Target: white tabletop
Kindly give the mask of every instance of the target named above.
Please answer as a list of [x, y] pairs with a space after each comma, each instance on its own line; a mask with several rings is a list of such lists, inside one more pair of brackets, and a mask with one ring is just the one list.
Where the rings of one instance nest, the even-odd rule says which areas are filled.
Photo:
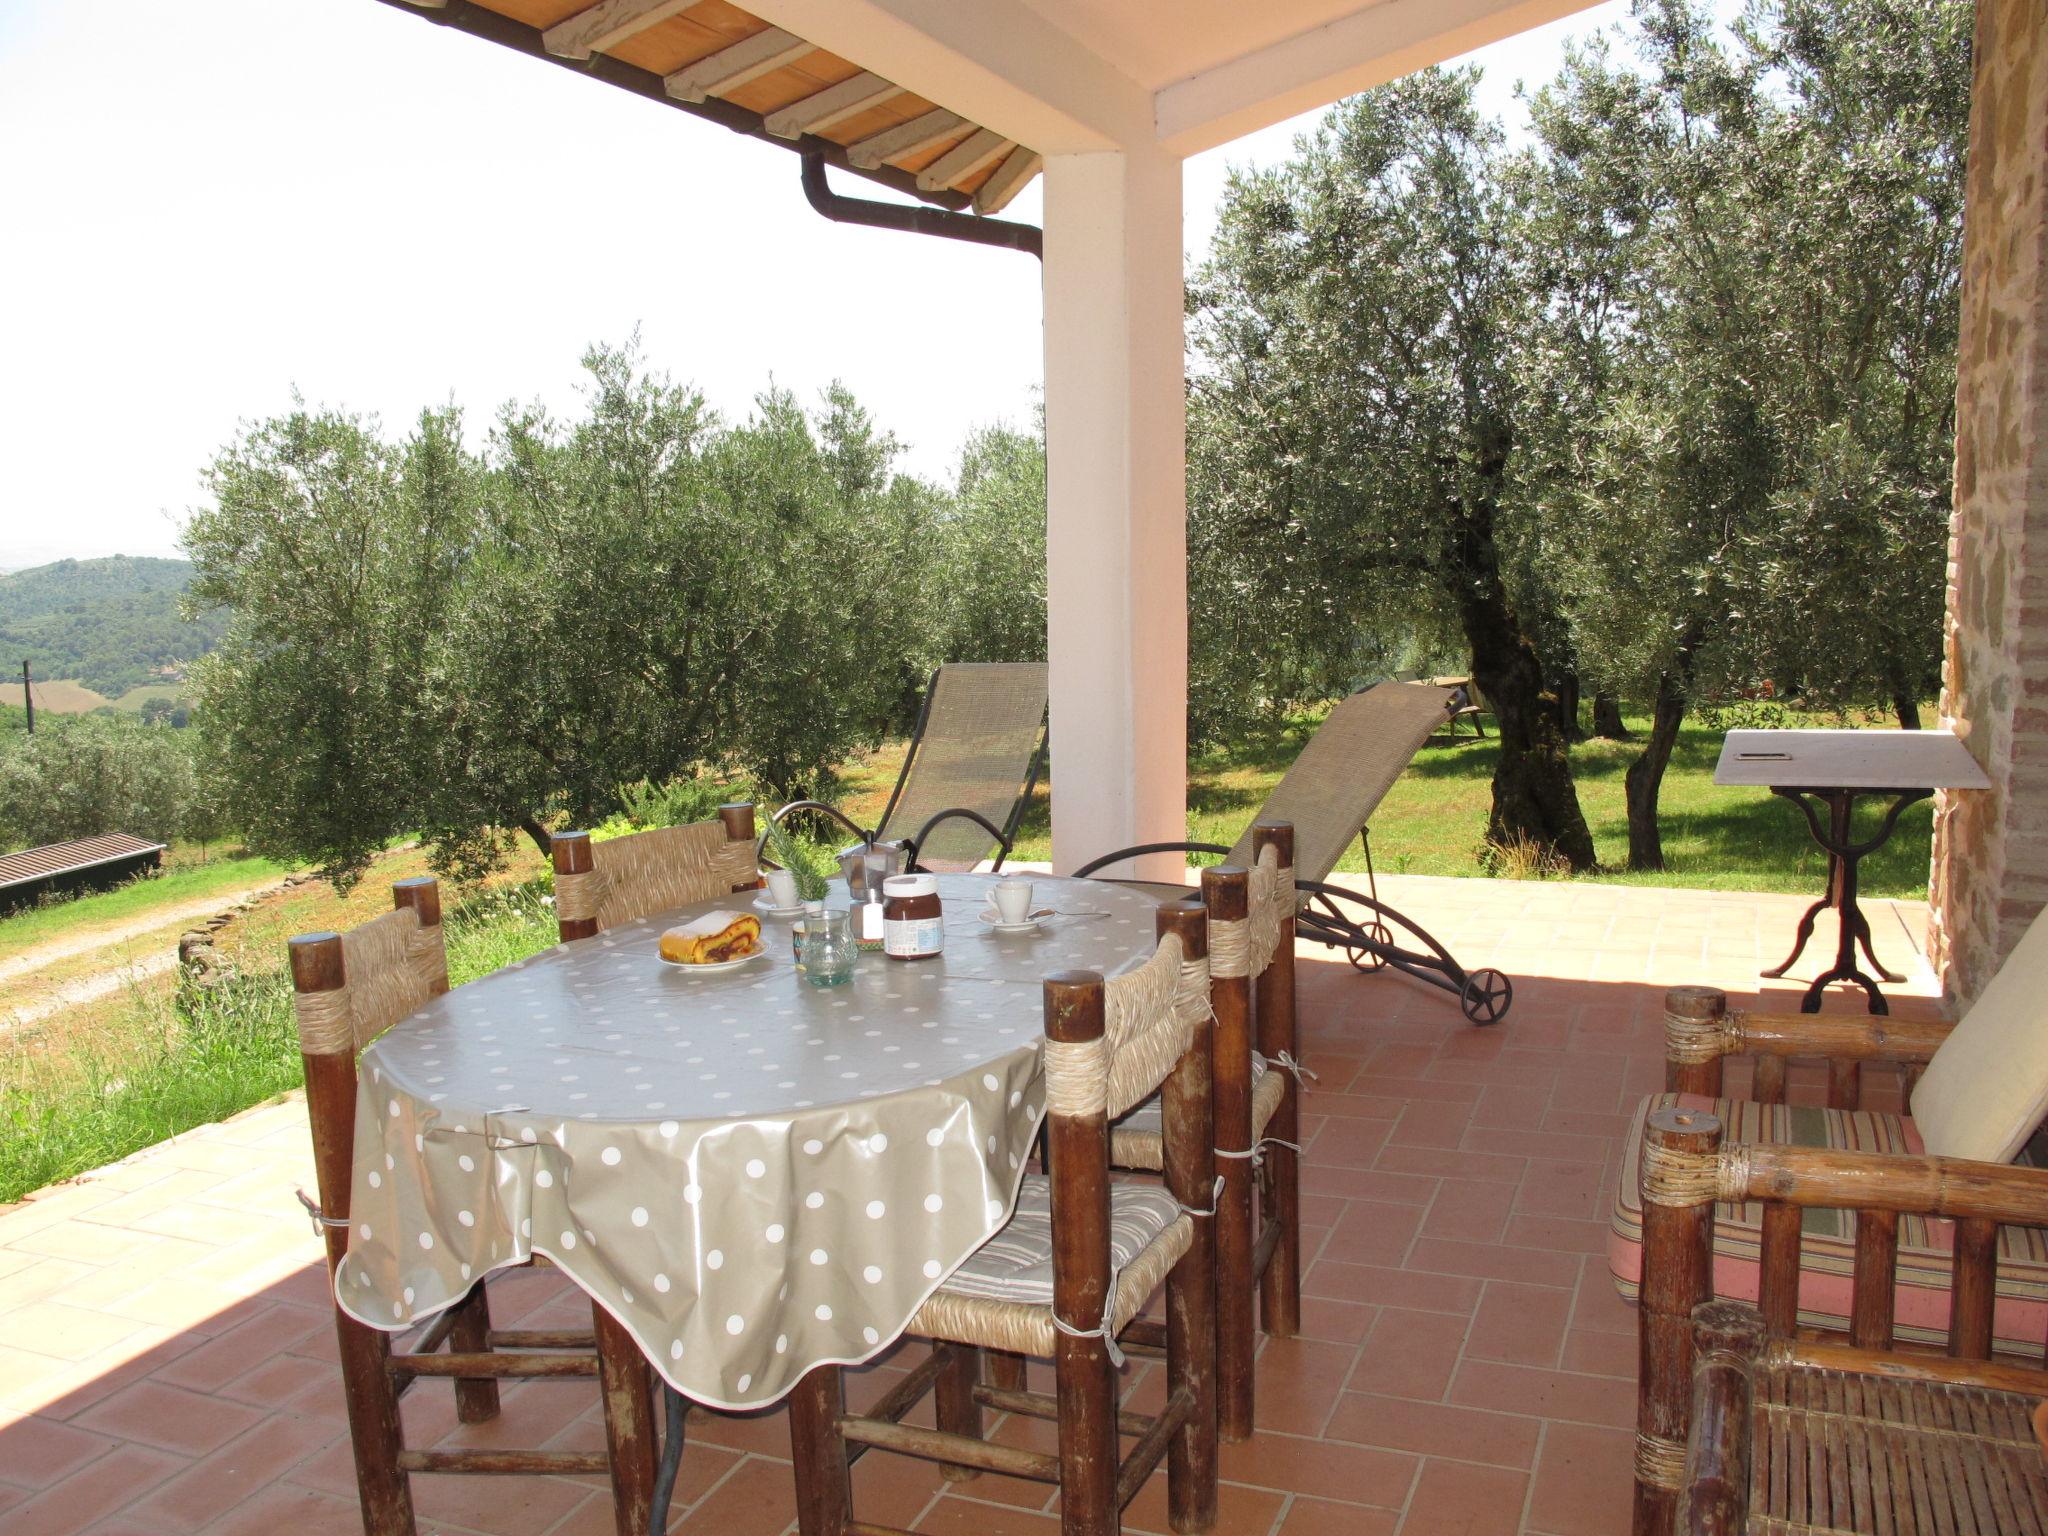
[[1851, 729], [1730, 730], [1714, 773], [1715, 784], [1741, 786], [1899, 790], [1944, 788], [1989, 789], [1990, 782], [1961, 739], [1948, 729], [1929, 730]]

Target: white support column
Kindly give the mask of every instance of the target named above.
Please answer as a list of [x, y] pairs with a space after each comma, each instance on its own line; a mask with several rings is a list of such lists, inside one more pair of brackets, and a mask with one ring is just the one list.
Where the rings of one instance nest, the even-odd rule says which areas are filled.
[[[1185, 441], [1181, 165], [1170, 155], [1107, 152], [1046, 157], [1044, 221], [1045, 398], [1048, 463], [1048, 610], [1052, 747], [1054, 759], [1053, 862], [1060, 872], [1120, 846], [1185, 838], [1186, 694]], [[1179, 880], [1185, 860], [1173, 855], [1147, 860], [1140, 874]]]

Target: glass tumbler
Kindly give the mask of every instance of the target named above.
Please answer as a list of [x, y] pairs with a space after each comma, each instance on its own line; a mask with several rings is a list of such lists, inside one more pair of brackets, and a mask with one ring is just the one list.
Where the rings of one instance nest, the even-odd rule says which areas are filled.
[[844, 909], [826, 910], [807, 910], [803, 922], [804, 931], [801, 948], [801, 962], [804, 978], [811, 986], [828, 987], [845, 983], [852, 977], [857, 950], [848, 915]]

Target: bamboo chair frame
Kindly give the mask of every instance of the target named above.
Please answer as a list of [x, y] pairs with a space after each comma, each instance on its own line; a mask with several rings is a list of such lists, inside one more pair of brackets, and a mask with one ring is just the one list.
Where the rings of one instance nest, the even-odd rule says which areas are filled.
[[[392, 1337], [334, 1308], [341, 1366], [365, 1536], [412, 1536], [416, 1528], [409, 1478], [413, 1472], [485, 1474], [610, 1474], [618, 1536], [637, 1536], [645, 1530], [655, 1464], [649, 1369], [629, 1334], [593, 1303], [593, 1330], [499, 1330], [491, 1324], [486, 1281], [479, 1279], [464, 1300], [434, 1318], [407, 1350], [394, 1350]], [[438, 881], [422, 877], [395, 883], [393, 912], [362, 926], [357, 935], [385, 924], [379, 940], [398, 957], [379, 971], [360, 965], [351, 975], [344, 936], [328, 931], [291, 938], [290, 963], [299, 1018], [319, 1204], [306, 1201], [325, 1242], [330, 1288], [347, 1249], [356, 1116], [358, 1052], [369, 1040], [448, 987]], [[459, 1421], [478, 1424], [499, 1415], [499, 1380], [565, 1376], [598, 1377], [605, 1411], [607, 1451], [580, 1452], [508, 1449], [407, 1449], [398, 1404], [421, 1377], [453, 1379]]]
[[[1686, 1529], [1703, 1533], [1748, 1530], [1745, 1521], [1725, 1519], [1738, 1492], [1747, 1499], [1747, 1439], [1735, 1439], [1723, 1411], [1736, 1384], [1712, 1358], [1711, 1419], [1700, 1420], [1701, 1434], [1714, 1443], [1687, 1448], [1695, 1407], [1696, 1311], [1711, 1301], [1715, 1201], [1757, 1201], [1765, 1206], [1758, 1319], [1765, 1348], [1781, 1363], [1881, 1377], [1890, 1382], [1945, 1384], [2048, 1396], [2048, 1372], [1991, 1359], [1999, 1226], [2048, 1226], [2048, 1171], [1940, 1157], [1916, 1157], [1761, 1144], [1724, 1146], [1722, 1122], [1712, 1114], [1668, 1106], [1653, 1111], [1645, 1124], [1643, 1158], [1643, 1253], [1636, 1474], [1632, 1531], [1638, 1536], [1665, 1536], [1674, 1530], [1689, 1467], [1697, 1489]], [[1957, 1222], [1947, 1352], [1893, 1338], [1899, 1215], [1939, 1216]], [[1812, 1207], [1857, 1212], [1849, 1339], [1797, 1328], [1801, 1212]]]
[[[1218, 1491], [1215, 1376], [1215, 1200], [1209, 1022], [1202, 1021], [1162, 1080], [1166, 1188], [1188, 1213], [1189, 1242], [1166, 1275], [1167, 1402], [1156, 1417], [1122, 1411], [1117, 1371], [1101, 1326], [1129, 1306], [1157, 1277], [1113, 1276], [1109, 1261], [1108, 1115], [1103, 1108], [1071, 1113], [1054, 1104], [1044, 1127], [1053, 1194], [1054, 1272], [1053, 1314], [1067, 1325], [1049, 1332], [1056, 1387], [1052, 1395], [1025, 1390], [1021, 1370], [998, 1369], [985, 1381], [981, 1358], [1019, 1368], [1017, 1330], [998, 1313], [1017, 1304], [962, 1302], [990, 1309], [980, 1325], [999, 1343], [983, 1346], [934, 1340], [931, 1356], [865, 1415], [846, 1413], [841, 1367], [821, 1366], [804, 1377], [788, 1399], [801, 1536], [908, 1536], [854, 1517], [849, 1465], [868, 1449], [879, 1448], [940, 1462], [949, 1480], [966, 1480], [985, 1470], [1057, 1484], [1063, 1536], [1111, 1536], [1121, 1528], [1121, 1511], [1164, 1458], [1169, 1468], [1169, 1520], [1177, 1533], [1207, 1532], [1216, 1519]], [[1046, 1039], [1065, 1046], [1083, 1046], [1105, 1039], [1105, 983], [1095, 972], [1066, 972], [1044, 982]], [[983, 1409], [1053, 1420], [1058, 1424], [1058, 1454], [1032, 1451], [983, 1439]], [[1186, 961], [1207, 960], [1208, 913], [1195, 901], [1162, 906], [1156, 920], [1160, 939], [1177, 934]], [[935, 1396], [936, 1429], [909, 1428], [900, 1421], [929, 1392]], [[1119, 1437], [1136, 1439], [1126, 1455]]]
[[556, 883], [558, 934], [564, 944], [588, 938], [618, 924], [704, 900], [759, 888], [752, 802], [720, 805], [716, 818], [677, 827], [659, 828], [597, 843], [586, 830], [556, 834], [551, 841], [551, 857]]
[[[1298, 1048], [1292, 879], [1293, 825], [1283, 821], [1260, 821], [1251, 832], [1254, 856], [1271, 875], [1260, 887], [1273, 909], [1260, 920], [1271, 925], [1272, 947], [1262, 958], [1247, 941], [1245, 970], [1219, 964], [1214, 936], [1222, 924], [1240, 923], [1257, 932], [1250, 876], [1242, 869], [1222, 864], [1203, 870], [1202, 897], [1210, 915], [1215, 1042], [1212, 1085], [1217, 1153], [1224, 1186], [1217, 1205], [1218, 1423], [1223, 1440], [1240, 1443], [1254, 1432], [1256, 1333], [1291, 1339], [1300, 1328], [1299, 1082], [1293, 1079]], [[1111, 1162], [1117, 1167], [1156, 1171], [1162, 1166], [1159, 1136], [1112, 1127]], [[1255, 1045], [1270, 1067], [1255, 1085], [1251, 1060]], [[1139, 1331], [1134, 1347], [1150, 1353], [1158, 1345]]]

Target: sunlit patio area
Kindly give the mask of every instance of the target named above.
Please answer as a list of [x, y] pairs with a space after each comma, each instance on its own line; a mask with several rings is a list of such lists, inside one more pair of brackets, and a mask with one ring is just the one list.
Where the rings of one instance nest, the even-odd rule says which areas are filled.
[[[1471, 1028], [1445, 996], [1396, 975], [1360, 976], [1326, 950], [1300, 945], [1299, 996], [1304, 1064], [1304, 1336], [1262, 1342], [1255, 1436], [1223, 1450], [1219, 1532], [1590, 1536], [1628, 1528], [1635, 1416], [1636, 1312], [1617, 1297], [1605, 1256], [1610, 1191], [1635, 1097], [1664, 1086], [1663, 988], [1693, 982], [1725, 988], [1736, 1006], [1758, 996], [1758, 970], [1780, 959], [1805, 898], [1594, 885], [1391, 877], [1381, 891], [1475, 966], [1495, 966], [1515, 979], [1515, 1006], [1500, 1025]], [[361, 1530], [324, 1263], [293, 1190], [313, 1184], [305, 1105], [295, 1097], [190, 1134], [0, 1214], [0, 1523], [11, 1535]], [[788, 1428], [781, 1412], [735, 1418], [694, 1412], [671, 1527], [726, 1536], [772, 1536], [795, 1528]], [[934, 1466], [877, 1455], [853, 1471], [864, 1520], [986, 1536], [1057, 1531], [1052, 1489], [995, 1475], [948, 1483]], [[612, 1530], [612, 1500], [603, 1477], [415, 1478], [421, 1529], [526, 1536]], [[498, 1420], [461, 1427], [446, 1384], [422, 1382], [403, 1402], [408, 1444], [603, 1449], [604, 1425], [593, 1383], [585, 1380], [508, 1382]], [[1867, 901], [1878, 958], [1908, 979], [1887, 989], [1896, 1017], [1931, 1017], [1939, 987], [1922, 953], [1927, 911], [1919, 902]], [[549, 1271], [525, 1269], [493, 1282], [494, 1323], [504, 1327], [587, 1326], [587, 1298]], [[848, 1382], [856, 1409], [882, 1394], [924, 1350], [907, 1343]], [[1163, 1471], [1126, 1511], [1127, 1530], [1167, 1531]], [[1051, 1447], [1051, 1425], [991, 1417], [993, 1439]], [[1135, 1361], [1134, 1407], [1156, 1407], [1158, 1365]], [[1812, 954], [1767, 996], [1783, 1007], [1825, 958]]]

